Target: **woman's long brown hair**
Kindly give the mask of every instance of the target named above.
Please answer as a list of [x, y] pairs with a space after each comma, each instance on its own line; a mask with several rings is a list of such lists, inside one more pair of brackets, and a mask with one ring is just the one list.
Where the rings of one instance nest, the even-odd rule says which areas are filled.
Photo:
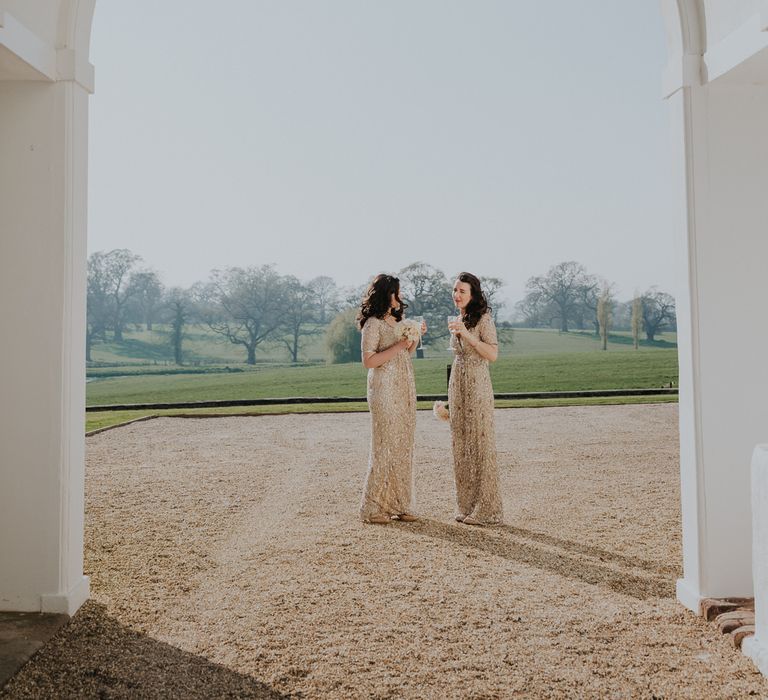
[[487, 300], [482, 290], [479, 278], [472, 274], [467, 272], [461, 272], [457, 277], [458, 281], [470, 284], [471, 298], [462, 316], [462, 320], [466, 328], [470, 329], [475, 327], [485, 313], [491, 311], [491, 307], [488, 305]]
[[403, 312], [407, 305], [400, 300], [400, 280], [396, 277], [383, 273], [377, 275], [371, 282], [363, 299], [357, 317], [357, 321], [361, 330], [370, 317], [383, 318], [390, 309], [390, 302], [392, 293], [400, 305], [397, 309], [391, 308], [391, 315], [398, 321], [402, 320]]

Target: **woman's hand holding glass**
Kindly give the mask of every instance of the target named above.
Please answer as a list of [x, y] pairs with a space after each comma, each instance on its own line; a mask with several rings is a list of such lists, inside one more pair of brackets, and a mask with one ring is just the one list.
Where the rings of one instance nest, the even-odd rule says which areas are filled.
[[[461, 322], [460, 316], [453, 315], [447, 317], [447, 322], [449, 331], [452, 336], [456, 336], [457, 342], [460, 342], [460, 336], [457, 335], [456, 330], [456, 324]], [[449, 350], [454, 350], [449, 344]]]
[[450, 332], [455, 335], [460, 339], [463, 335], [468, 333], [468, 330], [461, 319], [456, 317], [449, 317], [448, 322], [448, 327]]

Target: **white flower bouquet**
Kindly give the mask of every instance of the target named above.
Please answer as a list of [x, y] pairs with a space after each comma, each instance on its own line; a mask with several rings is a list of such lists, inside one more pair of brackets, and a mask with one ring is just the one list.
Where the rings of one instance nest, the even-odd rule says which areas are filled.
[[436, 401], [433, 406], [433, 414], [439, 419], [445, 421], [450, 421], [449, 404], [442, 401]]
[[418, 342], [421, 337], [421, 329], [420, 324], [412, 320], [403, 320], [400, 325], [402, 338], [406, 339], [410, 342]]

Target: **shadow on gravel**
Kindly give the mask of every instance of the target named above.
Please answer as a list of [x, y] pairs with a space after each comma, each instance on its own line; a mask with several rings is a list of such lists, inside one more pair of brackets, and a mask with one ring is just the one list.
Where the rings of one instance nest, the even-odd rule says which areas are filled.
[[[654, 598], [671, 598], [675, 596], [675, 578], [651, 574], [639, 576], [629, 569], [646, 570], [643, 561], [604, 552], [598, 549], [512, 527], [483, 528], [426, 520], [397, 526], [410, 532], [450, 542], [459, 546], [472, 548], [481, 552], [578, 580], [642, 600]], [[623, 565], [619, 569], [608, 566], [601, 561], [592, 561], [579, 557], [579, 554], [599, 559], [609, 554], [614, 565]], [[541, 548], [537, 543], [544, 544], [552, 549]], [[522, 541], [527, 537], [533, 541]]]
[[262, 682], [132, 630], [107, 614], [104, 606], [89, 601], [0, 691], [0, 698], [182, 698], [253, 698], [273, 700], [286, 697]]
[[574, 553], [583, 554], [604, 561], [652, 572], [664, 576], [669, 575], [676, 579], [682, 577], [682, 569], [679, 567], [667, 565], [635, 557], [631, 557], [601, 549], [597, 547], [567, 540], [563, 540], [547, 534], [516, 527], [505, 525], [498, 528], [513, 535], [563, 549]]

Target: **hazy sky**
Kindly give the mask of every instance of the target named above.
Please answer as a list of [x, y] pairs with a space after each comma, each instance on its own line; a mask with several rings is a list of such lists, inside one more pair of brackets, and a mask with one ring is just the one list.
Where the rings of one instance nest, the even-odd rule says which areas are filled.
[[320, 0], [131, 0], [98, 0], [92, 43], [97, 82], [91, 112], [89, 250], [129, 247], [160, 272], [166, 284], [187, 285], [206, 278], [211, 268], [275, 263], [280, 271], [306, 279], [326, 273], [343, 285], [359, 285], [378, 271], [394, 271], [415, 260], [424, 260], [452, 274], [461, 269], [505, 279], [510, 300], [521, 298], [527, 278], [560, 261], [574, 259], [617, 283], [622, 298], [655, 283], [672, 291], [675, 272], [668, 158], [668, 117], [660, 86], [666, 51], [658, 3], [629, 0]]

